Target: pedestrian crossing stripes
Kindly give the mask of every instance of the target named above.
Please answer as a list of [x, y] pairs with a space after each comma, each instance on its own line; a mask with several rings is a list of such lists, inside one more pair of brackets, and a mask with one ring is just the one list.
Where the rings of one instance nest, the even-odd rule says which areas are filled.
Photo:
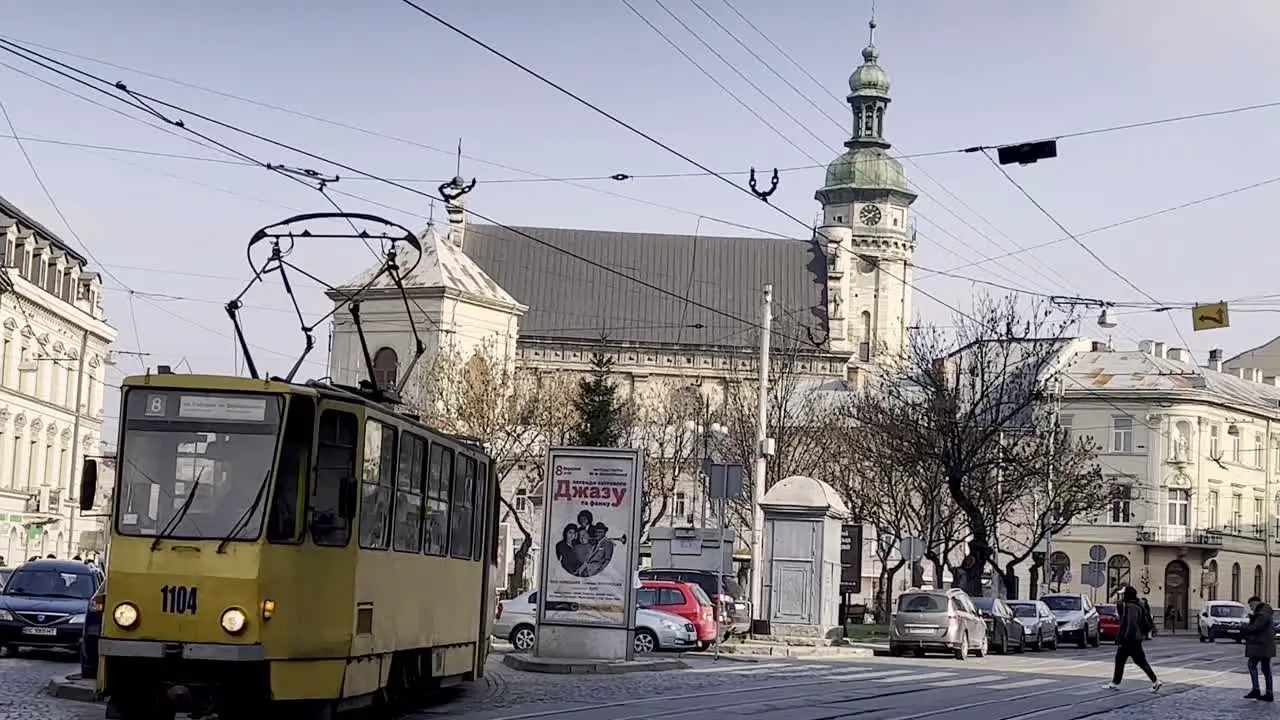
[[[844, 664], [799, 664], [783, 662], [758, 663], [745, 667], [738, 663], [693, 668], [685, 672], [697, 674], [716, 674], [737, 677], [759, 678], [763, 680], [804, 679], [858, 682], [864, 681], [881, 684], [903, 683], [930, 688], [967, 687], [979, 687], [992, 690], [1014, 690], [1031, 688], [1063, 682], [1063, 679], [1036, 677], [1029, 678], [1020, 674], [1007, 675], [997, 674], [969, 674], [925, 668], [896, 668], [885, 666], [852, 666]], [[1096, 689], [1084, 691], [1092, 694]]]

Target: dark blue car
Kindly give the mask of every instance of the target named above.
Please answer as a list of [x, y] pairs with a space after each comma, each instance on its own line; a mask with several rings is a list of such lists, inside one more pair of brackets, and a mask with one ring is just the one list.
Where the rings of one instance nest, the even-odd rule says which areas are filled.
[[24, 563], [12, 573], [0, 594], [0, 650], [9, 651], [21, 647], [79, 650], [83, 636], [85, 619], [91, 601], [103, 578], [97, 570], [80, 562], [45, 559]]

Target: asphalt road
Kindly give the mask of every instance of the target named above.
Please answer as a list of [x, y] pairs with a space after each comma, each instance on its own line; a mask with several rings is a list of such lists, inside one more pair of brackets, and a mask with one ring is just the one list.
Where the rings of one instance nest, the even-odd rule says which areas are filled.
[[[587, 675], [572, 676], [523, 673], [503, 667], [496, 657], [486, 677], [435, 707], [413, 714], [408, 720], [448, 717], [469, 720], [708, 720], [733, 715], [782, 720], [1020, 720], [1027, 717], [1042, 720], [1221, 720], [1280, 716], [1280, 710], [1240, 699], [1249, 685], [1240, 647], [1234, 644], [1203, 645], [1183, 638], [1160, 638], [1148, 645], [1149, 654], [1166, 685], [1159, 694], [1152, 694], [1144, 678], [1132, 666], [1120, 692], [1105, 690], [1112, 659], [1112, 648], [1072, 649], [961, 661], [945, 658], [762, 659], [754, 663], [712, 660], [702, 654], [686, 656], [690, 670], [609, 676]], [[28, 654], [0, 659], [0, 720], [100, 720], [103, 706], [50, 698], [42, 690], [51, 677], [77, 670], [70, 657]]]
[[1240, 699], [1249, 685], [1240, 647], [1234, 644], [1203, 645], [1182, 637], [1158, 639], [1148, 644], [1148, 653], [1165, 686], [1154, 695], [1143, 674], [1131, 665], [1120, 691], [1107, 690], [1114, 648], [1072, 649], [958, 661], [947, 658], [855, 658], [834, 660], [764, 659], [757, 663], [715, 662], [700, 656], [685, 656], [693, 668], [674, 672], [612, 676], [555, 676], [518, 673], [499, 666], [456, 701], [421, 714], [475, 720], [603, 720], [706, 720], [734, 715], [783, 720], [922, 720], [936, 718], [950, 720], [1067, 720], [1232, 719], [1269, 711], [1267, 707]]

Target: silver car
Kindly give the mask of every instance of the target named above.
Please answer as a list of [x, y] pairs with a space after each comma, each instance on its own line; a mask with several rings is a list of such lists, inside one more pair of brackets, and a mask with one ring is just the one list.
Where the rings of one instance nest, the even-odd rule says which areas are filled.
[[1058, 621], [1046, 604], [1037, 600], [1011, 600], [1006, 602], [1014, 612], [1015, 618], [1024, 630], [1024, 642], [1035, 650], [1050, 649], [1058, 649]]
[[1080, 648], [1099, 647], [1101, 639], [1100, 617], [1096, 608], [1087, 596], [1074, 593], [1049, 593], [1040, 598], [1056, 617], [1058, 624], [1058, 637], [1065, 642], [1075, 642]]
[[[697, 647], [697, 632], [695, 626], [682, 617], [669, 613], [643, 608], [638, 608], [636, 618], [636, 631], [634, 639], [634, 650], [637, 655], [649, 653], [658, 650], [691, 650]], [[498, 602], [492, 629], [493, 637], [509, 641], [517, 652], [532, 652], [536, 640], [537, 606], [538, 591], [530, 590], [513, 599]]]
[[959, 589], [925, 590], [912, 589], [900, 596], [890, 626], [890, 653], [897, 657], [910, 649], [918, 658], [931, 650], [952, 653], [956, 659], [963, 660], [972, 652], [980, 658], [987, 654], [989, 639], [986, 623], [966, 593]]

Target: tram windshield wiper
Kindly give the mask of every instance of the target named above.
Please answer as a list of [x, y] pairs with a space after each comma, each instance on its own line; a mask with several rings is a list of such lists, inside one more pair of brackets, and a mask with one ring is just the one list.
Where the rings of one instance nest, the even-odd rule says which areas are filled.
[[255, 514], [263, 499], [266, 490], [270, 483], [272, 469], [268, 468], [250, 505], [232, 527], [226, 536], [222, 538], [216, 550], [220, 554], [224, 552], [226, 547], [244, 528]]
[[155, 551], [158, 547], [160, 542], [175, 531], [189, 510], [195, 500], [205, 468], [201, 468], [194, 478], [189, 492], [183, 503], [153, 540], [150, 550]]

